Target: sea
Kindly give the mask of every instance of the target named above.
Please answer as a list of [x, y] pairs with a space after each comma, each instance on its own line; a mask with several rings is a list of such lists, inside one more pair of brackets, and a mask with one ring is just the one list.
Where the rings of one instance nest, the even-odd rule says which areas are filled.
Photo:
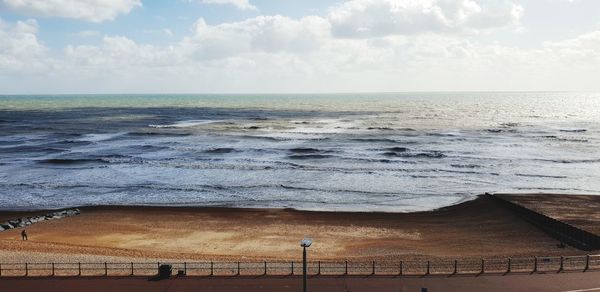
[[566, 92], [419, 92], [411, 93], [311, 94], [171, 94], [71, 95], [0, 95], [0, 210], [33, 210], [99, 205], [209, 206], [252, 208], [291, 208], [304, 210], [408, 212], [430, 210], [462, 202], [485, 192], [600, 194], [600, 93]]

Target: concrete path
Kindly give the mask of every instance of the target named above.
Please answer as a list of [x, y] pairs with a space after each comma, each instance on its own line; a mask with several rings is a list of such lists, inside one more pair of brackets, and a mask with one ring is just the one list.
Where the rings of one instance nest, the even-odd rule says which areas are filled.
[[[321, 276], [308, 278], [308, 291], [337, 292], [344, 292], [405, 291], [426, 292], [449, 291], [483, 291], [487, 292], [502, 291], [542, 291], [587, 292], [600, 291], [600, 271], [582, 273], [538, 274], [478, 276], [428, 277], [356, 277], [352, 276], [340, 277]], [[101, 291], [117, 292], [122, 291], [167, 291], [171, 292], [186, 291], [239, 291], [243, 292], [262, 291], [301, 291], [301, 277], [296, 276], [282, 277], [267, 276], [264, 277], [187, 277], [156, 281], [151, 281], [145, 277], [42, 277], [0, 278], [0, 291], [45, 291], [49, 292], [80, 291], [90, 292]]]

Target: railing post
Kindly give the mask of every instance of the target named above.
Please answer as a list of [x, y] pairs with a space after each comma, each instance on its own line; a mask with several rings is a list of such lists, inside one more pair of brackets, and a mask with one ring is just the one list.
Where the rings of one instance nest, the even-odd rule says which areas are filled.
[[583, 270], [584, 272], [588, 270], [589, 269], [590, 255], [586, 255], [586, 262], [584, 270]]
[[349, 262], [345, 261], [345, 270], [344, 275], [348, 275], [348, 263]]
[[481, 269], [480, 274], [483, 274], [485, 271], [485, 261], [482, 257], [481, 262]]
[[506, 272], [507, 274], [511, 272], [511, 259], [509, 256], [507, 266], [507, 270]]
[[129, 275], [133, 276], [134, 274], [134, 264], [135, 263], [131, 262], [131, 274]]
[[237, 274], [235, 275], [239, 276], [240, 274], [240, 262], [237, 262]]
[[0, 276], [2, 276], [2, 265], [0, 262]]
[[268, 262], [264, 261], [264, 271], [263, 275], [267, 275], [267, 263]]
[[79, 262], [78, 265], [78, 276], [81, 276], [81, 262]]
[[55, 270], [54, 263], [51, 263], [52, 271], [52, 276], [55, 276]]
[[400, 266], [399, 275], [403, 275], [403, 261], [400, 261]]
[[534, 257], [534, 268], [532, 272], [532, 273], [536, 273], [538, 269], [538, 261], [537, 257]]
[[294, 275], [294, 263], [295, 262], [291, 261], [291, 271], [290, 275]]
[[321, 273], [321, 261], [318, 261], [318, 268], [317, 275], [320, 275]]
[[187, 262], [184, 262], [184, 275], [188, 276], [187, 275]]
[[430, 262], [428, 259], [427, 264], [426, 276], [427, 275], [431, 274], [430, 273]]
[[453, 275], [457, 274], [457, 265], [458, 262], [455, 258], [454, 263], [454, 268]]
[[104, 264], [105, 273], [104, 276], [108, 276], [108, 269], [106, 261]]
[[562, 272], [564, 267], [564, 258], [562, 255], [560, 258], [560, 266], [558, 270], [558, 273]]
[[375, 275], [375, 261], [373, 261], [372, 264], [372, 271], [371, 275]]
[[25, 276], [28, 276], [28, 263], [25, 263]]
[[213, 276], [214, 274], [214, 266], [212, 260], [210, 263], [210, 276]]

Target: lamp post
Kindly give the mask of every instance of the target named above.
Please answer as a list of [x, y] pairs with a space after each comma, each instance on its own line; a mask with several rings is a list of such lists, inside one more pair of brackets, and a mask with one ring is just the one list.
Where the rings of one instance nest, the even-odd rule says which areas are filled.
[[306, 248], [311, 246], [312, 242], [312, 239], [308, 238], [304, 238], [301, 242], [301, 247], [303, 247], [303, 292], [307, 292], [307, 257]]

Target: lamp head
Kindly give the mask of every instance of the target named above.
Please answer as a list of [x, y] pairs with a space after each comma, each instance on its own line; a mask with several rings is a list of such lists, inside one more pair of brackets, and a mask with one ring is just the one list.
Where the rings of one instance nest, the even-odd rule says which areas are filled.
[[312, 239], [308, 238], [304, 238], [301, 242], [301, 247], [310, 247], [312, 243]]

